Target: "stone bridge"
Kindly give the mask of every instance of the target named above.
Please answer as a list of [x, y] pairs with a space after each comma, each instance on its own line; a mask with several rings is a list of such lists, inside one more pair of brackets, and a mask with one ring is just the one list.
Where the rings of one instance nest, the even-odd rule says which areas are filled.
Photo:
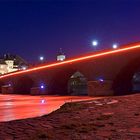
[[[132, 93], [139, 92], [140, 90], [140, 42], [136, 42], [138, 43], [134, 43], [122, 46], [116, 50], [107, 50], [99, 52], [95, 52], [87, 55], [78, 57], [75, 59], [66, 60], [65, 62], [59, 62], [51, 64], [43, 64], [43, 68], [31, 70], [33, 68], [30, 68], [18, 74], [14, 73], [1, 76], [0, 79], [0, 87], [9, 87], [8, 89], [12, 87], [12, 93], [21, 94], [28, 94], [31, 92], [31, 88], [36, 89], [33, 87], [38, 87], [42, 88], [43, 92], [46, 94], [55, 94], [66, 95], [71, 94], [75, 95], [82, 94], [84, 95], [87, 94], [87, 87], [92, 83], [98, 82], [102, 84], [103, 83], [109, 81], [111, 84], [110, 90], [113, 90], [114, 95], [119, 95]], [[55, 65], [49, 67], [46, 65]], [[6, 91], [7, 93], [10, 91]]]

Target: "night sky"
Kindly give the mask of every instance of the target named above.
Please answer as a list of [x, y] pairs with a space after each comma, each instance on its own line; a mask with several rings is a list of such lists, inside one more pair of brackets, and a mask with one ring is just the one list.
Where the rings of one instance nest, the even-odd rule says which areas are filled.
[[68, 58], [73, 56], [91, 52], [94, 50], [91, 44], [92, 40], [97, 39], [99, 43], [98, 49], [111, 48], [112, 43], [126, 44], [132, 42], [140, 41], [140, 0], [58, 0], [30, 1], [9, 1], [4, 2], [0, 1], [0, 54], [8, 53], [15, 54], [19, 55], [29, 62], [34, 62], [38, 61], [38, 57], [41, 55], [45, 56], [48, 61], [54, 61], [59, 50], [59, 48], [62, 48]]

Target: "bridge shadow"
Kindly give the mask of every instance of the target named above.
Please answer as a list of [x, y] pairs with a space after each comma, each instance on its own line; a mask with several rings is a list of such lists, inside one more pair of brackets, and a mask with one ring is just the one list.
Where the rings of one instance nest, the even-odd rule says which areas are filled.
[[49, 83], [49, 94], [55, 94], [62, 95], [66, 95], [70, 94], [68, 92], [68, 82], [70, 78], [73, 74], [74, 72], [75, 74], [76, 70], [71, 68], [66, 68], [64, 69], [59, 71], [54, 74], [56, 75], [54, 75]]
[[138, 72], [140, 72], [140, 57], [139, 57], [135, 59], [128, 64], [124, 67], [121, 70], [118, 75], [117, 74], [113, 82], [113, 86], [114, 94], [117, 95], [121, 95], [132, 94], [138, 92], [140, 92], [140, 90], [138, 91], [139, 90], [135, 91], [134, 88], [134, 75]]
[[2, 81], [0, 81], [0, 93], [2, 93], [2, 87], [4, 84], [4, 82]]
[[15, 94], [30, 94], [30, 91], [34, 84], [34, 81], [28, 76], [21, 76], [23, 77], [19, 77], [16, 84], [14, 85], [13, 90]]

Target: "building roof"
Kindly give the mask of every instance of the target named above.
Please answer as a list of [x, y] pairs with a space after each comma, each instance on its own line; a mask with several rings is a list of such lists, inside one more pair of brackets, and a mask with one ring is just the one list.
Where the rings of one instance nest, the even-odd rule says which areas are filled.
[[0, 59], [0, 64], [3, 65], [1, 64], [6, 65], [7, 65], [4, 60], [5, 59]]
[[28, 65], [28, 64], [24, 59], [17, 55], [5, 54], [4, 56], [4, 60], [13, 60], [14, 61], [14, 65], [19, 65], [20, 66], [24, 65]]
[[28, 66], [28, 64], [24, 59], [17, 55], [12, 55], [8, 53], [9, 54], [5, 54], [2, 58], [2, 56], [0, 56], [0, 64], [4, 64], [7, 65], [5, 61], [8, 60], [13, 60], [14, 61], [14, 65], [15, 65], [19, 66], [17, 67]]

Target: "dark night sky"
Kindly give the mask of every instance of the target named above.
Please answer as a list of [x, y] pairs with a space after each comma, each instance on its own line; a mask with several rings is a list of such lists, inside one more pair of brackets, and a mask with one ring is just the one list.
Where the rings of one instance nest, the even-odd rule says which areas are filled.
[[38, 61], [39, 55], [43, 55], [49, 60], [56, 60], [56, 55], [60, 47], [61, 47], [68, 57], [69, 57], [94, 51], [91, 43], [93, 39], [98, 39], [100, 44], [97, 49], [102, 49], [111, 47], [112, 43], [116, 42], [120, 44], [126, 44], [130, 42], [140, 41], [140, 0], [58, 0], [30, 1], [23, 1], [9, 1], [4, 2], [0, 1], [0, 54], [7, 53], [17, 54], [21, 56], [26, 60], [31, 62]]

